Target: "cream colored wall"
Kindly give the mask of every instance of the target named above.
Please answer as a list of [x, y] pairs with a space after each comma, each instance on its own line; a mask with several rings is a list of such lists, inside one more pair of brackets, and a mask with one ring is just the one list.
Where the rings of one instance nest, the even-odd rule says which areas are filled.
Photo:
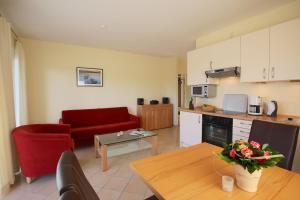
[[278, 101], [279, 108], [278, 113], [294, 115], [300, 115], [300, 82], [283, 82], [261, 83], [239, 83], [239, 78], [224, 78], [220, 79], [220, 83], [217, 87], [217, 94], [216, 98], [206, 99], [197, 99], [197, 103], [206, 103], [216, 105], [219, 107], [222, 107], [223, 95], [226, 94], [239, 94], [258, 95], [263, 97], [264, 101], [273, 100]]
[[259, 15], [240, 21], [237, 23], [228, 26], [197, 38], [196, 43], [196, 47], [198, 48], [222, 41], [236, 36], [240, 36], [257, 30], [261, 29], [293, 19], [300, 17], [300, 0], [295, 0], [295, 1]]
[[[278, 101], [279, 107], [279, 113], [295, 115], [300, 115], [300, 82], [287, 82], [257, 83], [240, 83], [238, 78], [227, 78], [225, 79], [221, 79], [217, 89], [217, 97], [212, 99], [197, 99], [197, 104], [206, 103], [214, 104], [220, 107], [222, 106], [223, 95], [227, 93], [236, 93], [252, 95], [260, 95], [265, 97], [265, 101], [273, 99]], [[197, 49], [198, 48], [227, 39], [233, 36], [238, 36], [276, 24], [296, 18], [300, 16], [300, 1], [298, 0], [291, 3], [254, 17], [241, 21], [237, 23], [216, 31], [204, 36], [199, 37], [196, 42]]]
[[[158, 57], [115, 51], [91, 48], [87, 47], [27, 39], [23, 38], [22, 41], [25, 51], [27, 67], [27, 74], [29, 105], [29, 119], [30, 123], [57, 123], [62, 110], [71, 109], [106, 107], [127, 106], [131, 113], [136, 113], [136, 99], [141, 96], [147, 100], [156, 99], [161, 100], [162, 96], [170, 96], [171, 102], [176, 105], [177, 101], [176, 97], [177, 93], [176, 87], [177, 63], [176, 58]], [[103, 78], [104, 87], [76, 87], [76, 67], [92, 67], [103, 68], [104, 77]]]

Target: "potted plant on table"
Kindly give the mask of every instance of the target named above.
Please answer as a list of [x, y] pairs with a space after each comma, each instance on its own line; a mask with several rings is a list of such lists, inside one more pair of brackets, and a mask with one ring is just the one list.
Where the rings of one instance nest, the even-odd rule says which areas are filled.
[[284, 158], [284, 156], [275, 150], [271, 148], [267, 143], [262, 145], [255, 141], [247, 142], [240, 140], [238, 140], [233, 143], [225, 145], [224, 150], [219, 154], [219, 158], [231, 164], [235, 164], [235, 173], [237, 184], [237, 186], [246, 191], [251, 192], [256, 192], [257, 188], [263, 168], [271, 167], [274, 166]]

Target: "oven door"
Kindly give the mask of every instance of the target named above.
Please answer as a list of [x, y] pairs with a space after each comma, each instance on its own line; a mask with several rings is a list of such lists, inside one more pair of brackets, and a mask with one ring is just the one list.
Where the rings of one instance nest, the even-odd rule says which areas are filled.
[[199, 97], [203, 97], [204, 95], [204, 87], [202, 86], [192, 86], [191, 89], [191, 95], [194, 96]]
[[206, 142], [212, 144], [222, 147], [224, 147], [225, 144], [228, 144], [232, 142], [232, 125], [231, 127], [229, 126], [220, 125], [212, 123], [207, 123], [209, 124], [203, 123], [203, 129], [202, 138], [202, 142]]

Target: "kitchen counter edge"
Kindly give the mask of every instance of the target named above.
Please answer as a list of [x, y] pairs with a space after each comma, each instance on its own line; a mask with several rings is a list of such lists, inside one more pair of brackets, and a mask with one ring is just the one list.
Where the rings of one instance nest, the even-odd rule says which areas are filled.
[[[265, 115], [257, 116], [246, 114], [241, 114], [233, 115], [221, 113], [206, 112], [199, 109], [191, 110], [187, 108], [181, 108], [180, 111], [184, 112], [188, 112], [202, 114], [221, 117], [230, 118], [241, 120], [251, 121], [256, 120], [269, 121], [269, 122], [285, 124], [290, 125], [299, 126], [300, 128], [300, 116], [286, 115], [279, 114], [277, 117], [270, 117]], [[290, 121], [292, 122], [285, 121], [289, 118], [292, 118], [296, 120], [297, 121]]]

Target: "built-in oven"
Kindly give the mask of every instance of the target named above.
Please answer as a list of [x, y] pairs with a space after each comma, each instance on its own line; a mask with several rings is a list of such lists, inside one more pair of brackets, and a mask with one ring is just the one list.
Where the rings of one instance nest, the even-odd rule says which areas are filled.
[[231, 118], [227, 118], [216, 116], [207, 115], [203, 115], [202, 120], [202, 142], [206, 142], [212, 144], [222, 147], [226, 144], [232, 143], [232, 131], [233, 119]]

